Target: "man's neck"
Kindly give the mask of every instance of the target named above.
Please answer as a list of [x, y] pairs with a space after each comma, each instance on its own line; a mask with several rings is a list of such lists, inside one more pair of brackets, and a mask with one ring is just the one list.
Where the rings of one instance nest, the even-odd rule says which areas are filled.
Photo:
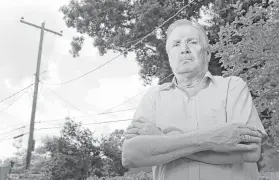
[[182, 79], [185, 81], [181, 81], [181, 78], [180, 81], [177, 79], [177, 83], [179, 87], [183, 89], [186, 93], [188, 97], [190, 97], [194, 96], [198, 93], [203, 89], [207, 87], [209, 85], [207, 80], [209, 79], [205, 78], [205, 72], [204, 74], [197, 77], [191, 81], [187, 81], [186, 79]]
[[179, 86], [185, 88], [183, 89], [193, 88], [200, 85], [202, 83], [204, 83], [203, 79], [204, 79], [206, 72], [202, 72], [204, 73], [201, 73], [197, 75], [193, 76], [181, 75], [176, 75], [177, 83]]

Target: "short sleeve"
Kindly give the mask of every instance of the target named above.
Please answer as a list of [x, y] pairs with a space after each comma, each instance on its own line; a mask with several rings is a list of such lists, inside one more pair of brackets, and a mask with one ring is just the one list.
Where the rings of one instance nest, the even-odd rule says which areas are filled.
[[267, 134], [262, 124], [260, 119], [256, 108], [253, 102], [251, 94], [247, 85], [245, 81], [241, 78], [233, 76], [230, 80], [229, 85], [228, 93], [227, 106], [227, 118], [228, 122], [239, 123], [243, 123], [251, 125], [257, 128], [264, 136], [262, 143], [266, 142], [268, 138]]
[[158, 86], [153, 86], [155, 87], [151, 87], [143, 97], [140, 102], [138, 106], [134, 115], [133, 119], [137, 119], [141, 117], [143, 117], [154, 123], [156, 122], [156, 99], [158, 92]]

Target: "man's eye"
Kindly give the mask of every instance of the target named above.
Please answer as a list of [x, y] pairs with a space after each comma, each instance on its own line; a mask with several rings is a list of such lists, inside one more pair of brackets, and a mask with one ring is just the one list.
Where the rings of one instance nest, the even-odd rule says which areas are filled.
[[179, 42], [177, 42], [173, 44], [173, 47], [175, 47], [179, 45]]
[[196, 41], [190, 41], [189, 44], [198, 44], [198, 41], [194, 40]]

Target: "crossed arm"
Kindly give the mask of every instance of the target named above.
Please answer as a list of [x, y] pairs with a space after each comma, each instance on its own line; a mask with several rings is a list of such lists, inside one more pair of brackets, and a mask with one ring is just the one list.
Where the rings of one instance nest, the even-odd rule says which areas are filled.
[[[225, 138], [219, 142], [225, 146], [231, 144], [224, 141], [234, 141], [233, 138], [237, 138], [236, 136], [232, 137], [226, 137], [226, 134], [233, 134], [236, 126], [232, 125], [226, 125], [215, 130], [221, 132], [213, 135], [214, 130], [208, 132], [201, 130], [189, 133], [184, 133], [180, 130], [176, 128], [170, 128], [165, 132], [160, 131], [156, 126], [145, 119], [137, 120], [129, 126], [126, 135], [126, 143], [124, 140], [123, 153], [123, 166], [130, 167], [153, 166], [155, 165], [164, 164], [179, 158], [185, 158], [209, 164], [232, 164], [246, 162], [257, 162], [260, 156], [260, 147], [258, 139], [254, 138], [256, 134], [247, 133], [247, 129], [243, 131], [243, 129], [238, 129], [240, 133], [245, 133], [254, 136], [240, 141], [248, 143], [250, 141], [250, 145], [237, 144], [223, 151], [218, 149], [219, 137], [220, 135]], [[128, 155], [127, 152], [133, 153]], [[217, 141], [213, 139], [217, 137]], [[217, 148], [213, 148], [215, 145]], [[217, 149], [217, 151], [213, 150]]]
[[[258, 147], [254, 150], [246, 151], [223, 152], [217, 152], [209, 150], [205, 151], [198, 152], [184, 157], [185, 158], [192, 160], [215, 165], [227, 164], [231, 164], [247, 162], [256, 162], [260, 159], [261, 151], [261, 147], [260, 143], [253, 143]], [[169, 132], [165, 132], [165, 133], [161, 131], [160, 135], [171, 135], [181, 133], [186, 133], [181, 130], [176, 128], [169, 128]]]

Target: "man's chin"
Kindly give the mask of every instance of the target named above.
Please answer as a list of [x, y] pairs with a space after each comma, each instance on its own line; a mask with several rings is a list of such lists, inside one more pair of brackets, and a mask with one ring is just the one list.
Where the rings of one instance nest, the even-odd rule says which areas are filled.
[[185, 67], [177, 69], [176, 74], [180, 75], [187, 74], [192, 72], [192, 69], [189, 67]]

